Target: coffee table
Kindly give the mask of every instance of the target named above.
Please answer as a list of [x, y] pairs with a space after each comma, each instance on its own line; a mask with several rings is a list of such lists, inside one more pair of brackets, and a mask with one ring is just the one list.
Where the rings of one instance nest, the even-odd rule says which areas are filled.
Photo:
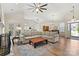
[[32, 38], [29, 42], [30, 45], [31, 43], [34, 47], [35, 49], [36, 47], [39, 43], [46, 42], [46, 45], [48, 43], [47, 39], [40, 37], [35, 37], [37, 38]]

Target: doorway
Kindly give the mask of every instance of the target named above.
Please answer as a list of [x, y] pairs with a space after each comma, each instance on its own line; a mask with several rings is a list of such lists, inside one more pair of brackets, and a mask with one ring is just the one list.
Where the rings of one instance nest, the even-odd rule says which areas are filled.
[[70, 33], [72, 37], [79, 37], [79, 22], [74, 22], [70, 24]]

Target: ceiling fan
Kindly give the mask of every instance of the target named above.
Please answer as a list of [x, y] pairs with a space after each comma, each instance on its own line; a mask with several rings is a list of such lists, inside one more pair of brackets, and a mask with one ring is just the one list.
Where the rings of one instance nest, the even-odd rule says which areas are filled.
[[44, 12], [42, 11], [46, 10], [48, 9], [44, 7], [48, 5], [49, 4], [45, 4], [37, 3], [33, 3], [33, 5], [28, 5], [32, 8], [29, 9], [33, 9], [33, 13], [35, 10], [38, 14], [38, 12]]

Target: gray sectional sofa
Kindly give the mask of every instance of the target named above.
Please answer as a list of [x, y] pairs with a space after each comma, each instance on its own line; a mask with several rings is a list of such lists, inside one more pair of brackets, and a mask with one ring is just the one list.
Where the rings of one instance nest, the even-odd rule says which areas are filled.
[[28, 41], [33, 38], [38, 37], [42, 37], [48, 39], [49, 42], [55, 42], [59, 41], [59, 34], [56, 32], [49, 31], [47, 32], [41, 32], [34, 30], [26, 30], [28, 31], [24, 32], [24, 36], [23, 36], [25, 41], [26, 39]]

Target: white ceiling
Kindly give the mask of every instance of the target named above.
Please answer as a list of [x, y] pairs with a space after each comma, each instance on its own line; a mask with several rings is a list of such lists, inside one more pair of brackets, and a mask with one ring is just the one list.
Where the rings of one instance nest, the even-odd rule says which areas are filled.
[[44, 13], [40, 13], [39, 11], [38, 15], [36, 12], [31, 12], [33, 11], [28, 8], [30, 8], [29, 5], [34, 5], [31, 3], [18, 3], [20, 4], [12, 3], [6, 3], [2, 4], [2, 5], [5, 16], [5, 20], [6, 19], [10, 22], [25, 22], [27, 20], [31, 20], [29, 21], [34, 20], [37, 22], [53, 21], [57, 22], [65, 20], [69, 19], [68, 20], [72, 18], [72, 12], [71, 12], [73, 4], [75, 7], [75, 15], [77, 18], [78, 20], [79, 18], [79, 4], [65, 3], [48, 3], [47, 7], [45, 7], [49, 10], [42, 12]]

